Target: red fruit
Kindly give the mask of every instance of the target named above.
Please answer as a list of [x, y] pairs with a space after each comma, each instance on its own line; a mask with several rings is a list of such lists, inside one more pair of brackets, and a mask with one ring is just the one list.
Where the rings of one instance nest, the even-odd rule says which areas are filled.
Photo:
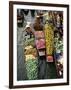
[[47, 56], [47, 62], [53, 62], [53, 56]]

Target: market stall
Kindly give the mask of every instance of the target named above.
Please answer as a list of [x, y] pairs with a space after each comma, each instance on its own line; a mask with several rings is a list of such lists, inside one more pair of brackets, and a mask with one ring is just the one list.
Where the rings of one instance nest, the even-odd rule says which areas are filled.
[[[24, 37], [23, 36], [22, 39], [23, 41], [23, 37], [24, 38], [23, 45], [23, 50], [24, 50], [23, 54], [24, 64], [26, 68], [25, 71], [26, 69], [26, 76], [28, 80], [47, 79], [62, 78], [63, 76], [63, 18], [62, 13], [64, 12], [58, 11], [48, 11], [44, 10], [46, 11], [38, 10], [22, 10], [24, 16], [22, 17], [24, 17], [23, 26], [20, 28], [23, 28], [22, 34], [24, 34]], [[19, 29], [20, 29], [19, 25], [18, 28]], [[19, 54], [19, 51], [18, 52]]]

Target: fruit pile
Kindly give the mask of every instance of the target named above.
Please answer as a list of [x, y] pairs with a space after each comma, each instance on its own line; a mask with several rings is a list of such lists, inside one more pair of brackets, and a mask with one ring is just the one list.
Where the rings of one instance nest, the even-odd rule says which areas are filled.
[[45, 31], [44, 29], [45, 34], [46, 46], [46, 52], [48, 55], [52, 55], [53, 53], [53, 51], [54, 47], [53, 49], [54, 45], [54, 31], [52, 27], [50, 26], [52, 25], [49, 25], [45, 24]]
[[[35, 47], [35, 41], [34, 40], [35, 40], [34, 37], [31, 36], [32, 35], [31, 32], [28, 29], [29, 33], [25, 37], [26, 40], [25, 40], [24, 45], [25, 46], [24, 49], [26, 49], [24, 50], [24, 55], [25, 55], [25, 64], [26, 64], [27, 79], [28, 78], [28, 80], [34, 80], [34, 79], [37, 79], [38, 76], [37, 73], [38, 73], [38, 70], [37, 67], [39, 66], [37, 64], [38, 64], [38, 59], [37, 59], [37, 52]], [[30, 35], [30, 38], [27, 38], [29, 34]], [[27, 39], [26, 38], [27, 38]]]
[[54, 31], [53, 20], [52, 15], [53, 17], [52, 12], [48, 12], [50, 13], [47, 13], [45, 18], [46, 22], [44, 28], [45, 35], [46, 47], [46, 56], [47, 62], [53, 62], [53, 58], [54, 46]]

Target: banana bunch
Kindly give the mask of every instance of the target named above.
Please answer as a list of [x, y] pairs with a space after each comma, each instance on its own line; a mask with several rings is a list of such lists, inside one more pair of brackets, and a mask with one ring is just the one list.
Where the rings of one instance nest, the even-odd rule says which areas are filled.
[[48, 55], [52, 55], [53, 54], [54, 44], [54, 31], [53, 26], [49, 24], [45, 24], [45, 31], [44, 29], [45, 34], [46, 46], [46, 52]]
[[25, 52], [25, 55], [33, 54], [31, 55], [34, 55], [36, 58], [37, 54], [36, 48], [33, 48], [25, 50], [24, 54]]
[[34, 55], [30, 54], [26, 55], [25, 56], [25, 61], [31, 60], [31, 59], [35, 60], [36, 58]]

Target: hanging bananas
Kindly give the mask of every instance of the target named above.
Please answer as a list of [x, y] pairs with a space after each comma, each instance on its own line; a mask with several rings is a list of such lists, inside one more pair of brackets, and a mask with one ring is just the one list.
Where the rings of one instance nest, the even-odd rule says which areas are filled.
[[54, 45], [54, 33], [53, 26], [50, 24], [45, 24], [45, 31], [44, 29], [45, 34], [46, 44], [46, 52], [48, 55], [52, 55], [53, 53], [53, 51], [54, 47], [53, 49]]

